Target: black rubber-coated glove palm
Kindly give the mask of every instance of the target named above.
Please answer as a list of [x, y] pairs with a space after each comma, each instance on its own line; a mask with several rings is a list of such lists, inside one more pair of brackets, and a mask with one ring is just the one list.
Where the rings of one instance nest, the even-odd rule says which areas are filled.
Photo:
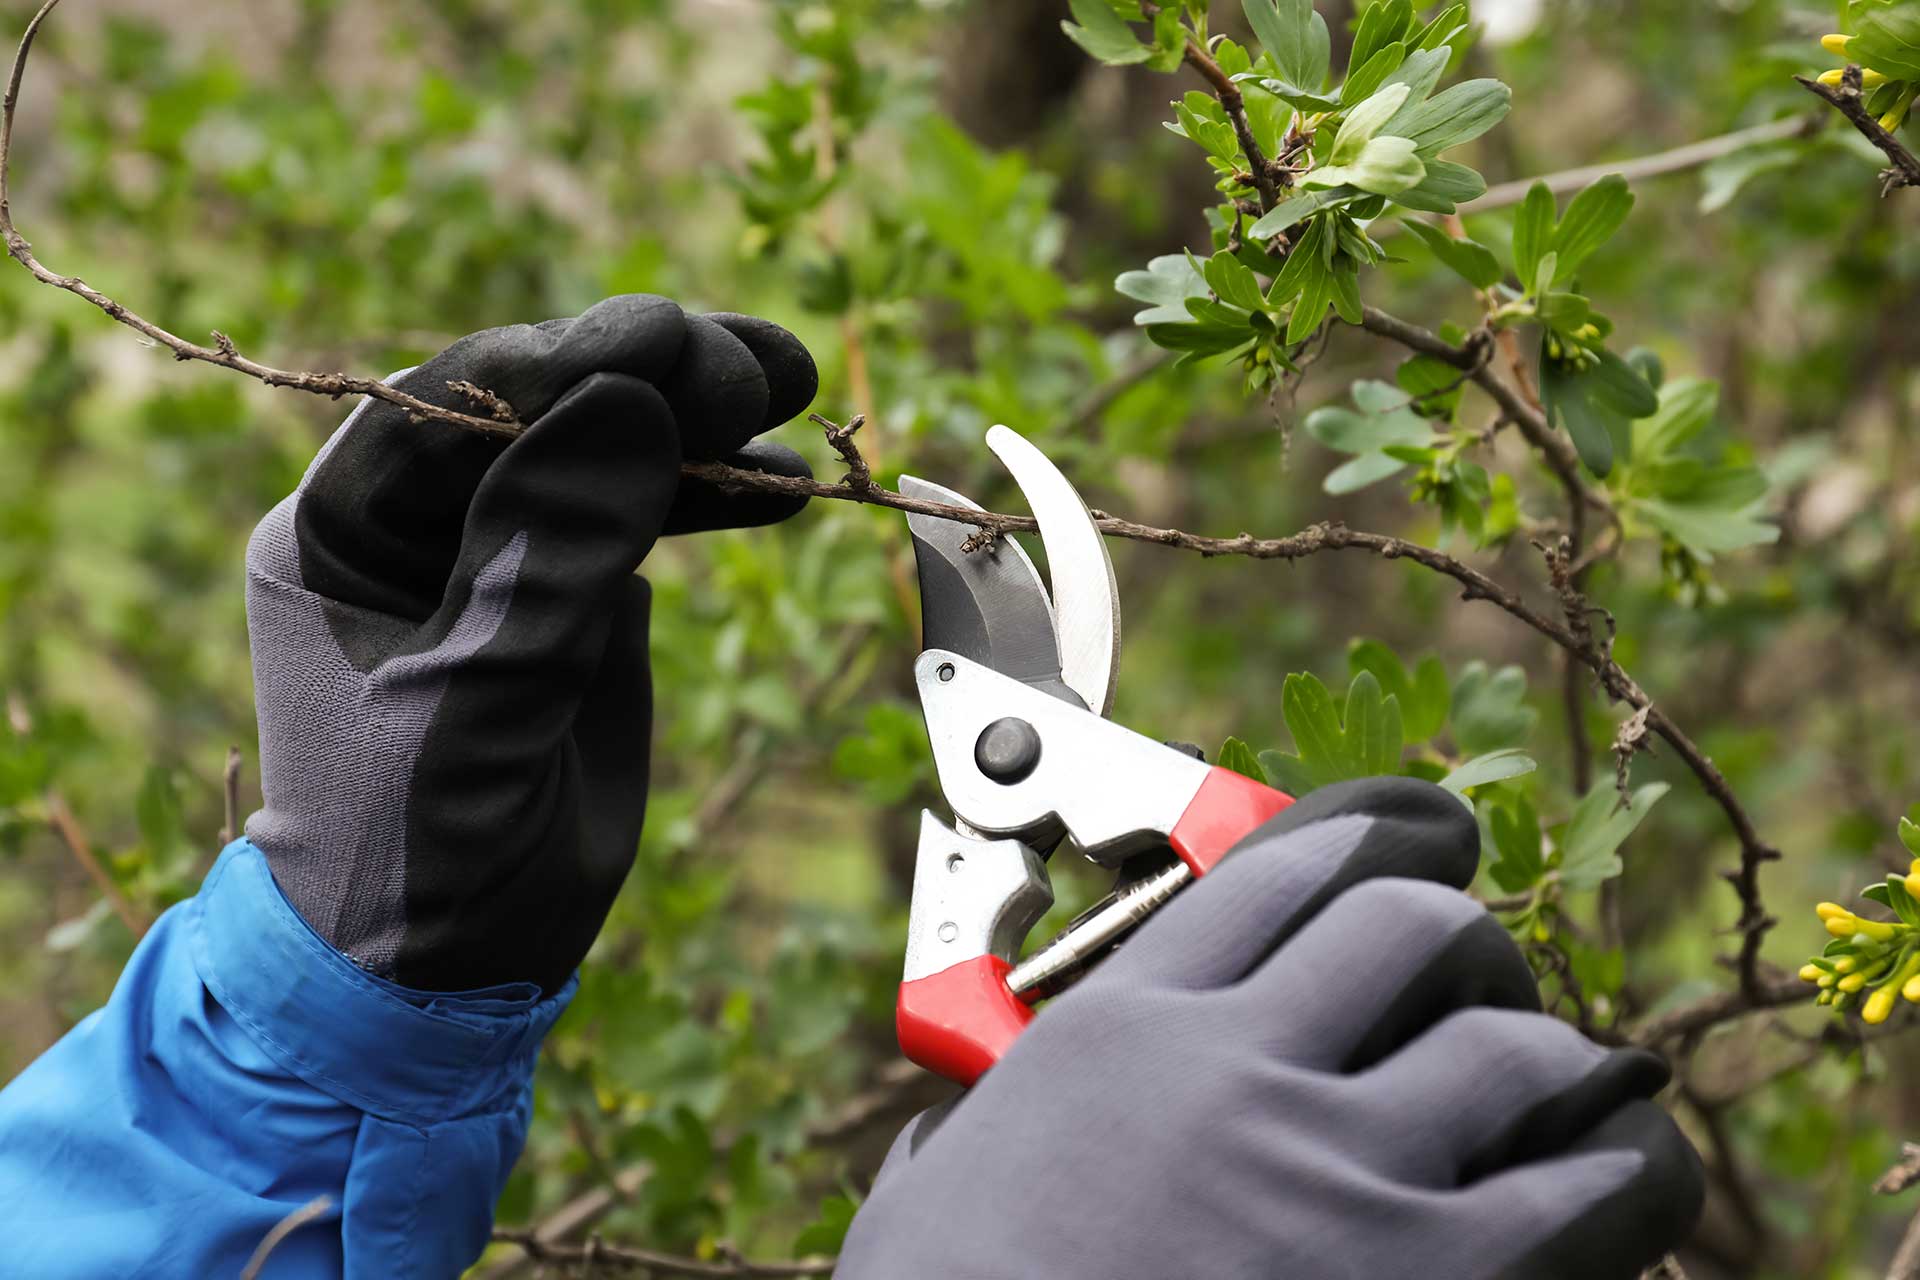
[[248, 549], [248, 613], [260, 726], [264, 806], [246, 825], [288, 898], [318, 933], [365, 968], [410, 987], [447, 992], [526, 982], [554, 991], [581, 961], [632, 863], [645, 807], [651, 715], [647, 585], [634, 571], [661, 534], [772, 523], [796, 512], [805, 500], [762, 494], [729, 495], [680, 477], [682, 460], [715, 459], [791, 475], [808, 474], [798, 454], [751, 438], [804, 410], [818, 386], [812, 358], [785, 329], [744, 315], [689, 316], [665, 298], [626, 295], [601, 302], [579, 317], [474, 333], [395, 384], [431, 402], [473, 413], [475, 402], [448, 384], [466, 381], [501, 396], [529, 428], [511, 442], [425, 421], [379, 401], [363, 404], [321, 450], [300, 485], [258, 525]]
[[1669, 1078], [1661, 1061], [1639, 1050], [1605, 1051], [1541, 1012], [1529, 967], [1499, 925], [1462, 892], [1478, 860], [1476, 823], [1454, 796], [1414, 779], [1380, 779], [1317, 790], [1248, 838], [1216, 871], [1184, 893], [1081, 984], [1045, 1008], [998, 1065], [948, 1111], [921, 1115], [898, 1140], [850, 1231], [836, 1276], [844, 1280], [1369, 1280], [1629, 1280], [1692, 1229], [1704, 1190], [1696, 1154], [1651, 1097]]

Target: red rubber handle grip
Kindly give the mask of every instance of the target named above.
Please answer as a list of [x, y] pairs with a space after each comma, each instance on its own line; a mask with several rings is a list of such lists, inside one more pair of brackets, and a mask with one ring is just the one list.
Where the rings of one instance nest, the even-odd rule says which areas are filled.
[[1215, 765], [1168, 836], [1175, 853], [1199, 876], [1205, 876], [1240, 839], [1292, 804], [1294, 798], [1237, 773]]
[[1032, 1019], [1035, 1011], [1015, 996], [1005, 981], [1012, 966], [994, 955], [982, 955], [932, 975], [901, 984], [896, 1004], [896, 1029], [901, 1050], [912, 1062], [963, 1086], [970, 1086], [1003, 1055]]

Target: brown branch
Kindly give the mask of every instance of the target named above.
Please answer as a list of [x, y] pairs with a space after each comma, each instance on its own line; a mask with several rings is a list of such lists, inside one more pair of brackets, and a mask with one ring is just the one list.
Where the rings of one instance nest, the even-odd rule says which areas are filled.
[[1800, 75], [1794, 75], [1795, 81], [1839, 112], [1870, 142], [1887, 156], [1892, 165], [1880, 174], [1883, 197], [1898, 187], [1920, 186], [1920, 158], [1877, 120], [1866, 108], [1861, 90], [1861, 69], [1856, 65], [1848, 65], [1839, 86], [1829, 86], [1815, 79]]
[[1886, 1280], [1920, 1280], [1920, 1215], [1910, 1222], [1891, 1262]]
[[[1258, 193], [1263, 211], [1273, 209], [1280, 197], [1273, 164], [1268, 160], [1253, 133], [1240, 89], [1196, 39], [1188, 32], [1182, 59], [1208, 81], [1231, 123], [1249, 166], [1248, 179]], [[1141, 6], [1150, 17], [1157, 11], [1158, 5], [1147, 3]]]
[[117, 915], [136, 939], [143, 937], [152, 921], [134, 907], [96, 855], [86, 834], [59, 791], [49, 791], [43, 799], [49, 823], [55, 830], [73, 858], [94, 882]]
[[1756, 1011], [1791, 1005], [1806, 1000], [1808, 988], [1796, 975], [1775, 975], [1763, 978], [1757, 991], [1751, 993], [1743, 988], [1714, 993], [1652, 1017], [1635, 1029], [1631, 1041], [1645, 1047], [1654, 1047], [1673, 1040], [1694, 1037], [1719, 1024], [1734, 1020]]
[[601, 1264], [624, 1270], [642, 1270], [661, 1276], [751, 1278], [828, 1276], [834, 1267], [834, 1258], [816, 1258], [790, 1262], [751, 1261], [724, 1247], [716, 1259], [706, 1260], [653, 1250], [605, 1243], [596, 1236], [583, 1246], [555, 1245], [542, 1240], [534, 1232], [495, 1228], [492, 1240], [517, 1245], [536, 1261], [566, 1266]]
[[867, 492], [874, 487], [871, 468], [852, 438], [865, 425], [866, 417], [864, 413], [855, 413], [843, 428], [818, 413], [809, 413], [808, 419], [823, 428], [826, 440], [847, 464], [848, 472], [841, 482], [856, 492]]

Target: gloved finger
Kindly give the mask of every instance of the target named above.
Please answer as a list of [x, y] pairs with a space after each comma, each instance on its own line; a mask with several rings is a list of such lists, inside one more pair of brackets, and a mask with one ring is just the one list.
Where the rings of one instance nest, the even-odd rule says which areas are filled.
[[[755, 490], [733, 492], [699, 477], [684, 476], [662, 533], [669, 536], [725, 528], [748, 528], [777, 523], [798, 513], [809, 500], [805, 493], [772, 493]], [[801, 455], [779, 443], [756, 439], [723, 460], [729, 466], [775, 475], [811, 480], [811, 468]]]
[[1517, 1163], [1554, 1156], [1626, 1102], [1654, 1096], [1671, 1078], [1664, 1061], [1642, 1049], [1603, 1049], [1569, 1025], [1545, 1014], [1478, 1006], [1452, 1014], [1353, 1081], [1368, 1105], [1362, 1109], [1397, 1137], [1380, 1147], [1393, 1153], [1404, 1178], [1422, 1185], [1451, 1188]]
[[[817, 379], [810, 356], [787, 331], [763, 321], [748, 327], [745, 317], [729, 317], [733, 328], [712, 317], [689, 316], [680, 356], [659, 386], [673, 410], [688, 460], [709, 460], [737, 452], [759, 433], [778, 423], [772, 413], [790, 405], [803, 393], [810, 403]], [[766, 356], [767, 364], [735, 330], [747, 333]]]
[[1686, 1239], [1698, 1220], [1704, 1201], [1704, 1181], [1699, 1157], [1668, 1115], [1651, 1101], [1635, 1101], [1622, 1106], [1556, 1158], [1511, 1168], [1455, 1192], [1464, 1233], [1493, 1244], [1513, 1242], [1515, 1252], [1495, 1273], [1504, 1280], [1630, 1280]]
[[745, 346], [762, 369], [769, 389], [767, 407], [762, 423], [751, 432], [757, 434], [778, 426], [802, 414], [814, 400], [818, 390], [818, 372], [811, 355], [797, 337], [780, 325], [759, 317], [733, 313], [709, 313], [704, 318], [722, 327]]
[[1243, 1010], [1253, 1035], [1280, 1059], [1328, 1071], [1359, 1071], [1387, 1056], [1457, 1010], [1480, 1006], [1535, 1010], [1540, 1006], [1534, 977], [1519, 949], [1480, 904], [1451, 888], [1411, 879], [1376, 879], [1359, 884], [1339, 896], [1242, 983], [1222, 995]]
[[1314, 791], [1247, 836], [1212, 873], [1168, 904], [1090, 977], [1087, 983], [1158, 983], [1198, 989], [1235, 983], [1346, 889], [1376, 877], [1416, 878], [1464, 889], [1477, 869], [1480, 836], [1472, 816], [1451, 792], [1411, 778], [1376, 778], [1336, 784]]
[[[649, 770], [653, 696], [649, 652], [650, 583], [632, 573], [620, 580], [611, 598], [608, 637], [596, 672], [581, 699], [572, 727], [582, 785], [590, 797], [617, 797], [645, 786]], [[618, 830], [594, 829], [582, 843], [583, 875], [596, 892], [592, 897], [610, 904], [631, 867], [640, 839], [643, 805], [589, 801], [586, 812], [619, 816], [627, 825]], [[572, 955], [583, 955], [597, 933], [600, 922], [596, 918]]]
[[442, 814], [448, 833], [465, 829], [480, 813], [497, 822], [524, 798], [518, 789], [545, 786], [552, 744], [571, 726], [606, 650], [616, 596], [659, 535], [678, 477], [680, 451], [671, 413], [654, 387], [634, 377], [602, 373], [584, 380], [512, 444], [481, 481], [469, 508], [465, 534], [440, 607], [411, 643], [406, 668], [393, 661], [379, 669], [384, 679], [438, 677], [447, 681], [433, 725], [441, 741], [422, 756], [446, 776], [414, 778], [413, 795], [440, 797], [462, 812]]
[[[445, 424], [412, 421], [406, 411], [381, 402], [368, 402], [354, 413], [317, 456], [301, 484], [296, 521], [303, 584], [326, 598], [388, 616], [423, 620], [438, 608], [462, 543], [469, 505], [481, 481], [510, 443]], [[687, 323], [680, 308], [665, 298], [631, 295], [603, 300], [576, 319], [487, 330], [464, 337], [432, 360], [394, 379], [396, 386], [437, 405], [486, 416], [484, 409], [449, 383], [471, 383], [504, 399], [524, 423], [536, 422], [576, 383], [595, 371], [611, 371], [651, 381], [666, 377], [683, 345]]]

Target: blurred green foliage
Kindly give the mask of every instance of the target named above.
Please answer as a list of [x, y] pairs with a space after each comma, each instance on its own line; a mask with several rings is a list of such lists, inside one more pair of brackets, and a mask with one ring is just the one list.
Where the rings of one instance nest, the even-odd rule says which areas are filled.
[[[1466, 216], [1447, 234], [1417, 216], [1494, 183], [1657, 151], [1820, 106], [1789, 77], [1831, 65], [1814, 42], [1847, 14], [1796, 0], [1476, 6], [1477, 40], [1455, 5], [1319, 5], [1323, 29], [1273, 26], [1302, 6], [1168, 5], [909, 0], [449, 1], [395, 7], [283, 1], [63, 9], [35, 54], [16, 138], [14, 213], [39, 253], [188, 337], [216, 328], [277, 365], [386, 373], [475, 328], [577, 312], [607, 293], [640, 290], [781, 319], [820, 356], [824, 414], [869, 413], [861, 441], [883, 482], [911, 469], [1003, 508], [1013, 489], [979, 448], [984, 426], [1007, 420], [1046, 448], [1098, 506], [1195, 531], [1280, 533], [1328, 517], [1449, 546], [1504, 582], [1541, 582], [1529, 542], [1565, 519], [1554, 480], [1448, 371], [1340, 325], [1364, 299], [1458, 341], [1490, 313], [1529, 344], [1560, 423], [1622, 515], [1621, 547], [1584, 581], [1618, 628], [1614, 653], [1721, 766], [1786, 859], [1766, 869], [1771, 961], [1795, 965], [1815, 941], [1795, 906], [1906, 867], [1891, 828], [1913, 786], [1920, 388], [1920, 197], [1877, 198], [1877, 156], [1848, 128], [1731, 151], [1699, 169]], [[938, 804], [910, 683], [918, 614], [903, 521], [850, 503], [825, 503], [782, 529], [681, 541], [655, 553], [656, 796], [634, 872], [544, 1060], [536, 1125], [501, 1220], [531, 1221], [644, 1163], [599, 1229], [670, 1249], [831, 1250], [891, 1133], [842, 1112], [886, 1075], [917, 807]], [[0, 274], [0, 1063], [11, 1074], [104, 996], [133, 941], [47, 823], [51, 795], [72, 806], [130, 903], [147, 915], [190, 892], [215, 852], [225, 746], [253, 741], [239, 564], [251, 523], [286, 491], [344, 408], [169, 361], [78, 301]], [[1621, 715], [1575, 678], [1541, 639], [1415, 565], [1323, 555], [1289, 566], [1115, 544], [1129, 642], [1116, 717], [1147, 732], [1230, 743], [1228, 764], [1300, 789], [1360, 772], [1401, 771], [1449, 783], [1482, 818], [1484, 894], [1499, 900], [1560, 1011], [1612, 1028], [1722, 987], [1734, 902], [1716, 877], [1737, 855], [1723, 816], [1667, 754], [1635, 761], [1633, 807], [1616, 810], [1608, 749]], [[1679, 1114], [1724, 1177], [1689, 1266], [1696, 1277], [1876, 1275], [1903, 1216], [1865, 1191], [1915, 1125], [1914, 1048], [1897, 1035], [1862, 1044], [1812, 1009], [1730, 1025], [1691, 1049]], [[1237, 138], [1178, 52], [1197, 19], [1275, 145], [1295, 108], [1326, 117], [1310, 153], [1338, 176], [1285, 219], [1236, 209]], [[1470, 83], [1477, 112], [1411, 149], [1378, 145], [1415, 97], [1361, 111], [1413, 63], [1433, 98]], [[1278, 234], [1321, 254], [1282, 286], [1257, 244]], [[1063, 914], [1099, 888], [1061, 868]], [[830, 476], [833, 455], [798, 426], [787, 433]]]

